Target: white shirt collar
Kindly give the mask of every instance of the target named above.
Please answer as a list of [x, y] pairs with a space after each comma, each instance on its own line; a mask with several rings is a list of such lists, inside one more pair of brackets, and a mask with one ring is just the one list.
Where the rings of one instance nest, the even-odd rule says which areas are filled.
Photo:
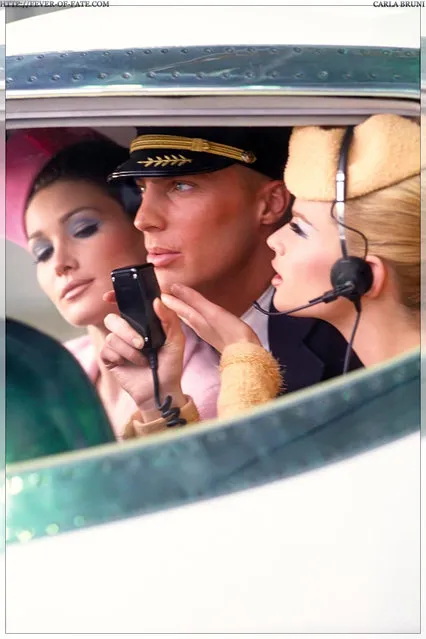
[[[268, 316], [262, 314], [252, 306], [239, 318], [242, 320], [252, 328], [257, 335], [263, 347], [269, 351], [268, 322]], [[272, 299], [275, 292], [275, 288], [271, 286], [257, 299], [257, 303], [264, 309], [269, 311]]]

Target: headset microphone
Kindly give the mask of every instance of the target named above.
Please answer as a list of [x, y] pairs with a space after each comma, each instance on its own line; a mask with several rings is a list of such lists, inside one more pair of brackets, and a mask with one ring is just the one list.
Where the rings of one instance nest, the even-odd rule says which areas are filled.
[[348, 297], [352, 294], [354, 294], [354, 288], [353, 284], [349, 282], [349, 283], [343, 286], [339, 286], [332, 290], [326, 292], [322, 295], [309, 301], [308, 304], [297, 307], [288, 311], [277, 312], [279, 311], [269, 312], [262, 308], [256, 301], [251, 304], [259, 311], [264, 314], [269, 316], [282, 315], [288, 315], [311, 307], [323, 303], [329, 303], [336, 300], [339, 297]]

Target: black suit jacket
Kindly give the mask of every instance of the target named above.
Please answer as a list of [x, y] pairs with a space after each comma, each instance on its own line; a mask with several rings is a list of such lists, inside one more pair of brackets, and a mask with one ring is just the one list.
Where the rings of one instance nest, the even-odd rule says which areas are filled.
[[[268, 317], [268, 332], [270, 351], [279, 362], [281, 367], [286, 393], [301, 389], [342, 374], [347, 345], [346, 341], [339, 331], [325, 321], [309, 318], [301, 318], [282, 315]], [[363, 366], [361, 362], [353, 351], [351, 358], [349, 370], [354, 370]], [[272, 304], [270, 310], [275, 310]]]

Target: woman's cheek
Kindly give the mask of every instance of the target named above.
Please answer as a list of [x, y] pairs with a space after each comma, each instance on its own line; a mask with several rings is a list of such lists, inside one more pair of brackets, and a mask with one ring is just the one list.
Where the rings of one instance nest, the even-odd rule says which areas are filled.
[[303, 250], [304, 247], [299, 246], [297, 250], [291, 252], [292, 260], [289, 252], [280, 260], [275, 263], [279, 270], [278, 272], [283, 280], [282, 292], [284, 295], [284, 290], [291, 291], [297, 303], [301, 298], [308, 299], [318, 296], [330, 287], [330, 260], [325, 257], [323, 253], [312, 252], [312, 250]]
[[37, 267], [37, 272], [36, 274], [38, 283], [40, 288], [49, 299], [56, 305], [56, 302], [54, 295], [54, 289], [53, 284], [50, 280], [49, 271], [46, 264], [40, 263]]
[[315, 282], [316, 286], [320, 289], [319, 295], [330, 288], [330, 279], [331, 269], [334, 262], [333, 256], [328, 255], [323, 252], [310, 259], [312, 260], [306, 266], [305, 276], [309, 282]]

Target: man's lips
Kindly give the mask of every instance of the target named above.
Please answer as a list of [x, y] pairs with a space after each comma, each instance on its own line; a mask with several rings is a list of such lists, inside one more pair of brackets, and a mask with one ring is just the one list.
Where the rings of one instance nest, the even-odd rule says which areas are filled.
[[147, 261], [151, 263], [156, 267], [161, 267], [166, 266], [181, 256], [180, 252], [173, 251], [166, 249], [150, 249], [147, 254]]
[[63, 288], [60, 295], [60, 299], [68, 300], [73, 299], [83, 293], [93, 281], [92, 278], [88, 280], [76, 280], [69, 283]]

